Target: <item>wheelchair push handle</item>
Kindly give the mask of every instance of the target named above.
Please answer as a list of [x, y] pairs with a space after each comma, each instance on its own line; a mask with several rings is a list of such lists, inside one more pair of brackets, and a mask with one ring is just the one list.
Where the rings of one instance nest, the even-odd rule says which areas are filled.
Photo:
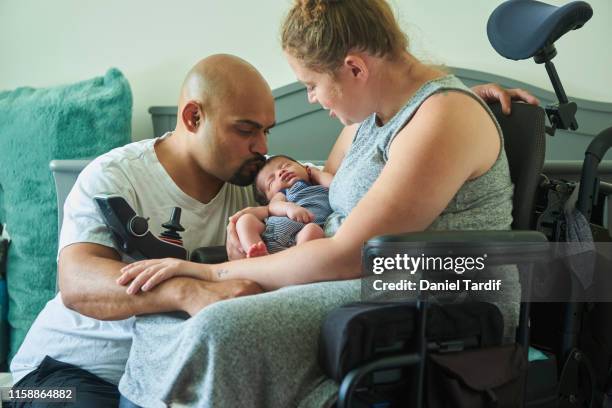
[[581, 174], [580, 187], [577, 208], [585, 217], [587, 221], [590, 220], [593, 204], [598, 194], [599, 185], [598, 170], [599, 165], [606, 153], [612, 146], [612, 127], [609, 127], [598, 134], [590, 143], [586, 151]]
[[592, 141], [589, 145], [587, 149], [585, 154], [591, 154], [597, 157], [600, 162], [605, 155], [608, 150], [612, 147], [612, 127], [609, 127], [598, 134]]

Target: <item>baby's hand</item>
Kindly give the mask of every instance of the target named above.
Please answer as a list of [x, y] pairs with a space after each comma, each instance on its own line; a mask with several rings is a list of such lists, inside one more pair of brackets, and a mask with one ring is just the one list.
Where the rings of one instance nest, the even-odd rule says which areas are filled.
[[293, 205], [287, 209], [287, 217], [295, 221], [304, 223], [305, 224], [312, 222], [314, 219], [314, 215], [309, 211], [304, 208], [297, 205]]

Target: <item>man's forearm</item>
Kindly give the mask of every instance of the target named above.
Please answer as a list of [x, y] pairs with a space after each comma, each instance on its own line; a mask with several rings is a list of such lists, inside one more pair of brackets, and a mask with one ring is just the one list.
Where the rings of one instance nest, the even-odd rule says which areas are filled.
[[134, 296], [127, 294], [124, 287], [116, 283], [116, 279], [120, 276], [120, 269], [126, 264], [117, 260], [100, 257], [88, 257], [87, 262], [79, 262], [75, 260], [65, 263], [60, 262], [60, 287], [64, 304], [68, 307], [82, 314], [102, 320], [118, 320], [141, 314], [182, 310], [178, 302], [186, 297], [184, 292], [189, 288], [188, 282], [191, 278], [176, 278], [168, 281], [151, 291]]

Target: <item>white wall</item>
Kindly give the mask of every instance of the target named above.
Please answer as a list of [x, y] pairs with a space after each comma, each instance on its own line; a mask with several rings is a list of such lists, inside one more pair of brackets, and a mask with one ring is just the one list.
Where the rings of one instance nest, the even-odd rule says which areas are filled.
[[[134, 94], [133, 139], [151, 137], [152, 129], [147, 108], [152, 105], [174, 105], [183, 76], [195, 61], [211, 53], [224, 52], [237, 54], [254, 64], [275, 88], [294, 81], [294, 76], [283, 59], [279, 43], [279, 25], [292, 0], [183, 0], [179, 1], [145, 0], [0, 0], [0, 89], [11, 89], [24, 85], [40, 87], [72, 82], [103, 74], [108, 67], [115, 66], [122, 70], [129, 80]], [[530, 61], [512, 62], [496, 55], [486, 39], [486, 22], [490, 13], [501, 0], [391, 0], [405, 29], [410, 37], [413, 51], [419, 56], [432, 62], [492, 72], [528, 82], [551, 90], [544, 68]], [[612, 24], [612, 0], [589, 0], [596, 14], [585, 27], [562, 38], [556, 45], [560, 55], [554, 60], [568, 95], [612, 103]], [[564, 4], [565, 0], [547, 0], [555, 4]]]

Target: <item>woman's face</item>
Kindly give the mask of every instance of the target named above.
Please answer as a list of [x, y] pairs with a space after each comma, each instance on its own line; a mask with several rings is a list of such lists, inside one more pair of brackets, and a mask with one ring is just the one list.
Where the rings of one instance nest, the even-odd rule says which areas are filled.
[[263, 193], [269, 201], [277, 192], [289, 188], [299, 180], [309, 181], [308, 173], [304, 166], [296, 162], [283, 157], [279, 157], [273, 159], [266, 164], [258, 174], [256, 180], [256, 188]]
[[345, 78], [346, 74], [341, 67], [337, 75], [333, 76], [327, 73], [323, 73], [311, 70], [303, 66], [302, 62], [294, 57], [285, 51], [285, 55], [298, 80], [306, 86], [309, 103], [320, 103], [324, 109], [329, 110], [330, 117], [337, 117], [345, 126], [363, 121], [368, 116], [362, 117], [357, 108], [360, 98], [356, 98], [355, 95], [351, 95], [352, 88], [347, 82], [350, 78]]

